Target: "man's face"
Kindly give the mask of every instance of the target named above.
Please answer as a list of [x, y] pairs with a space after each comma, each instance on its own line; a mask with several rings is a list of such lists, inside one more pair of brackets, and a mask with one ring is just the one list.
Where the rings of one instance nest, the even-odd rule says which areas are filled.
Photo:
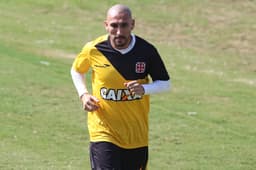
[[121, 12], [117, 13], [114, 13], [108, 16], [106, 21], [105, 22], [105, 27], [106, 29], [109, 34], [111, 44], [114, 48], [119, 49], [124, 49], [128, 47], [131, 39], [131, 32], [134, 26], [134, 21], [127, 13]]

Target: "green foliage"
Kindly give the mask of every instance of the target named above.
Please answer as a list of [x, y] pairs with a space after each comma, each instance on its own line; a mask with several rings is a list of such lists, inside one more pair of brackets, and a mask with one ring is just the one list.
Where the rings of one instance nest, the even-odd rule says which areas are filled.
[[[150, 119], [150, 150], [149, 169], [156, 169], [196, 170], [200, 169], [215, 170], [250, 170], [256, 168], [256, 140], [255, 115], [256, 81], [255, 77], [256, 69], [256, 52], [254, 44], [256, 44], [255, 19], [256, 1], [239, 1], [227, 0], [223, 1], [195, 0], [152, 0], [136, 1], [130, 0], [124, 2], [131, 7], [136, 21], [135, 33], [147, 39], [157, 46], [172, 77], [172, 92], [152, 96]], [[39, 0], [1, 0], [0, 5], [0, 99], [0, 169], [53, 169], [89, 169], [88, 146], [88, 135], [86, 123], [86, 114], [82, 111], [80, 103], [70, 77], [70, 69], [73, 59], [87, 41], [105, 33], [103, 25], [107, 8], [120, 1], [58, 0], [43, 1]]]

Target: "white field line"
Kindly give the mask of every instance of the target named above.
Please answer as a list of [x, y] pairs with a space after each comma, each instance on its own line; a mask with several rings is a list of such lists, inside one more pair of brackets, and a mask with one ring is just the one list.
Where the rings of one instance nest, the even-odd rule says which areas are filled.
[[[209, 69], [205, 70], [199, 69], [195, 66], [191, 67], [190, 65], [187, 65], [183, 68], [186, 70], [191, 71], [198, 72], [210, 75], [214, 75], [220, 77], [226, 76], [225, 75], [225, 73], [221, 71], [217, 71], [213, 69]], [[230, 82], [234, 82], [241, 83], [252, 86], [256, 87], [256, 79], [242, 78], [235, 78], [233, 79], [229, 78], [231, 79], [226, 78], [227, 81]]]

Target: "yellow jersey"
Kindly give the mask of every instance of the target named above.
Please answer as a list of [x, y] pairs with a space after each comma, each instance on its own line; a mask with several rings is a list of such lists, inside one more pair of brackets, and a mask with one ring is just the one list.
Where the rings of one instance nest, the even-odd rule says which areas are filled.
[[91, 67], [92, 73], [92, 94], [100, 100], [99, 104], [100, 108], [97, 110], [92, 112], [88, 112], [88, 128], [91, 142], [106, 141], [127, 149], [148, 146], [148, 133], [149, 127], [148, 123], [149, 103], [149, 95], [144, 95], [142, 96], [130, 94], [129, 90], [124, 85], [124, 83], [129, 81], [136, 80], [143, 84], [149, 83], [149, 75], [152, 80], [168, 80], [169, 77], [165, 67], [156, 49], [151, 44], [139, 37], [135, 35], [136, 41], [134, 47], [127, 53], [123, 54], [116, 50], [112, 47], [108, 38], [108, 35], [104, 35], [86, 44], [76, 58], [72, 66], [74, 70], [82, 74], [87, 73]]

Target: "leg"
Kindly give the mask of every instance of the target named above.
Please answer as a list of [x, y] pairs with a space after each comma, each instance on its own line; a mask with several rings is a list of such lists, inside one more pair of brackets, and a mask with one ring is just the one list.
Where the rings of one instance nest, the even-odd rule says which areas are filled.
[[148, 158], [148, 147], [141, 147], [143, 148], [130, 149], [126, 149], [123, 151], [122, 160], [122, 170], [146, 170]]
[[92, 170], [121, 170], [120, 165], [120, 160], [121, 148], [120, 148], [113, 144], [106, 142], [91, 142], [90, 145], [90, 157]]

